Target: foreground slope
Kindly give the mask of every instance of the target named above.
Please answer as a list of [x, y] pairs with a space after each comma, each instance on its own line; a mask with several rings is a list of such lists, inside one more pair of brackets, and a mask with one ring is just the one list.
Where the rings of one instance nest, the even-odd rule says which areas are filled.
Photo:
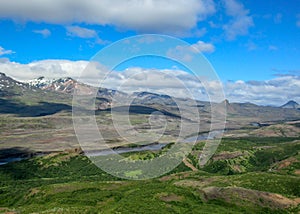
[[[0, 158], [22, 157], [31, 158], [17, 162], [0, 165], [0, 212], [23, 213], [217, 213], [299, 213], [300, 183], [300, 149], [299, 110], [259, 106], [248, 103], [230, 103], [226, 101], [228, 114], [227, 128], [224, 139], [213, 157], [204, 167], [199, 167], [198, 160], [205, 142], [201, 141], [194, 147], [192, 152], [177, 168], [160, 178], [144, 181], [129, 181], [118, 179], [97, 168], [82, 153], [77, 142], [72, 123], [71, 107], [72, 93], [69, 86], [60, 91], [53, 88], [43, 89], [19, 82], [1, 73], [0, 80], [0, 131]], [[149, 128], [149, 115], [158, 110], [166, 116], [170, 127], [166, 130], [168, 135], [163, 141], [169, 144], [176, 133], [180, 118], [173, 97], [145, 92], [134, 93], [134, 105], [130, 112], [130, 119], [135, 130], [142, 131]], [[129, 146], [134, 145], [126, 145], [112, 129], [111, 106], [104, 105], [96, 111], [96, 119], [99, 124], [99, 129], [112, 147]], [[163, 154], [164, 149], [169, 149], [170, 144], [161, 150], [136, 152], [122, 154], [131, 161], [150, 159]], [[196, 101], [205, 127], [209, 127], [210, 103]], [[99, 102], [110, 102], [113, 95], [118, 92], [122, 96], [133, 96], [107, 89], [97, 91]], [[187, 111], [192, 102], [187, 99], [179, 101], [185, 102]], [[73, 83], [70, 79], [59, 83]], [[129, 169], [128, 174], [134, 176]], [[122, 107], [117, 109], [122, 113]]]
[[[230, 149], [239, 150], [245, 155], [249, 151], [255, 149], [259, 152], [258, 146], [275, 148], [272, 152], [265, 149], [266, 154], [253, 153], [254, 158], [263, 158], [267, 161], [249, 162], [254, 166], [243, 172], [238, 172], [228, 175], [222, 171], [211, 172], [211, 168], [207, 167], [193, 171], [183, 164], [179, 165], [176, 169], [160, 178], [143, 181], [129, 181], [116, 178], [97, 168], [78, 150], [55, 153], [32, 159], [0, 166], [0, 210], [4, 212], [27, 213], [140, 213], [299, 213], [300, 194], [299, 190], [300, 178], [297, 173], [300, 169], [300, 156], [293, 151], [299, 150], [299, 146], [293, 150], [289, 149], [294, 139], [285, 140], [279, 138], [277, 143], [274, 138], [262, 138], [258, 141], [243, 139], [245, 144], [240, 144], [239, 140], [229, 139], [223, 141], [219, 151], [215, 156], [215, 160]], [[293, 157], [298, 161], [279, 169], [281, 161]], [[133, 158], [145, 158], [145, 152], [126, 155]], [[229, 164], [234, 163], [232, 157], [224, 156], [222, 160]], [[287, 151], [283, 154], [274, 152], [277, 148], [278, 152], [283, 149]], [[270, 163], [268, 157], [272, 158]]]

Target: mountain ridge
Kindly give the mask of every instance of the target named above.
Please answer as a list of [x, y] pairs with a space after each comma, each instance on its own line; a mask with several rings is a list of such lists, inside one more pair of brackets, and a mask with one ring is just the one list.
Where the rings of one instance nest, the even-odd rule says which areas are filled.
[[[261, 106], [247, 102], [248, 103], [230, 103], [227, 99], [219, 103], [213, 103], [202, 101], [172, 97], [167, 95], [148, 92], [137, 92], [129, 94], [112, 89], [102, 88], [97, 88], [77, 81], [69, 77], [56, 79], [48, 81], [43, 77], [38, 78], [37, 80], [30, 83], [21, 83], [1, 73], [0, 76], [0, 98], [11, 102], [29, 105], [40, 105], [43, 103], [47, 103], [66, 104], [72, 107], [72, 96], [76, 88], [79, 89], [81, 96], [96, 94], [96, 104], [95, 109], [88, 109], [91, 110], [106, 110], [116, 106], [137, 105], [159, 109], [173, 113], [178, 113], [178, 103], [181, 103], [188, 112], [190, 107], [197, 107], [201, 115], [209, 121], [211, 109], [212, 106], [216, 106], [221, 108], [225, 104], [228, 116], [233, 119], [236, 118], [245, 118], [251, 122], [259, 122], [293, 120], [298, 120], [300, 117], [300, 110], [296, 108]], [[234, 120], [232, 120], [232, 124], [234, 124]]]
[[295, 101], [293, 100], [288, 101], [286, 104], [285, 104], [279, 107], [282, 107], [280, 108], [293, 109], [300, 109], [300, 105]]

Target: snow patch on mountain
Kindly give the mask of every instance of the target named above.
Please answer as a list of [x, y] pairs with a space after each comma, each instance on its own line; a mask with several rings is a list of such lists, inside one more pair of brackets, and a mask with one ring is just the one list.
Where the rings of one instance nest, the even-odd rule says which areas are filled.
[[35, 87], [39, 88], [43, 90], [51, 90], [59, 92], [68, 93], [73, 93], [76, 87], [79, 83], [75, 80], [69, 77], [56, 79], [47, 79], [44, 77], [40, 77], [38, 78], [33, 80], [27, 81], [28, 84]]

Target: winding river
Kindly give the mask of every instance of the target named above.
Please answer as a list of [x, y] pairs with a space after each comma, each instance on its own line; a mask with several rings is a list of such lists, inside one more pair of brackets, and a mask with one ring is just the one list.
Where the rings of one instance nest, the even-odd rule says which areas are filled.
[[[145, 146], [131, 147], [118, 147], [120, 148], [102, 150], [98, 151], [88, 152], [87, 155], [95, 157], [96, 156], [104, 156], [113, 154], [117, 153], [118, 154], [122, 154], [132, 152], [153, 151], [158, 151], [162, 149], [167, 145], [169, 145], [166, 143], [153, 143], [155, 144], [143, 145]], [[193, 143], [198, 141], [207, 140], [211, 140], [216, 138], [221, 135], [224, 131], [217, 130], [216, 131], [212, 131], [209, 133], [205, 133], [187, 138], [182, 142], [185, 143]], [[20, 161], [29, 158], [15, 157], [10, 157], [12, 158], [8, 158], [0, 160], [0, 166], [3, 165], [13, 162]]]

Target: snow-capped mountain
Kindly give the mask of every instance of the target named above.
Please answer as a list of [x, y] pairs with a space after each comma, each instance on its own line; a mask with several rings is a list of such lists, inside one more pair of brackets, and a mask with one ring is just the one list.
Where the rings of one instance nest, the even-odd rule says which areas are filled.
[[[47, 79], [44, 77], [40, 77], [38, 78], [33, 80], [27, 81], [28, 84], [35, 87], [39, 88], [43, 90], [48, 90], [60, 92], [65, 93], [73, 93], [77, 85], [84, 85], [80, 83], [79, 83], [75, 80], [69, 77], [56, 79]], [[85, 86], [88, 87], [90, 86]]]
[[44, 91], [54, 91], [60, 93], [68, 94], [72, 94], [76, 91], [77, 94], [82, 95], [93, 95], [95, 94], [97, 96], [96, 109], [105, 109], [110, 107], [112, 102], [112, 99], [116, 99], [118, 100], [127, 96], [127, 94], [115, 90], [103, 88], [99, 88], [88, 85], [77, 81], [69, 77], [49, 80], [44, 77], [40, 77], [38, 78], [27, 82], [30, 86], [38, 88]]
[[127, 94], [115, 90], [103, 88], [99, 88], [88, 85], [77, 81], [69, 77], [54, 79], [51, 80], [44, 77], [39, 77], [39, 78], [32, 80], [26, 82], [31, 86], [33, 86], [39, 88], [43, 90], [48, 90], [65, 93], [70, 94], [74, 93], [74, 90], [77, 89], [82, 94], [89, 94], [97, 92], [97, 97], [101, 97], [106, 98], [111, 100], [114, 96], [120, 95], [124, 95], [125, 96]]

